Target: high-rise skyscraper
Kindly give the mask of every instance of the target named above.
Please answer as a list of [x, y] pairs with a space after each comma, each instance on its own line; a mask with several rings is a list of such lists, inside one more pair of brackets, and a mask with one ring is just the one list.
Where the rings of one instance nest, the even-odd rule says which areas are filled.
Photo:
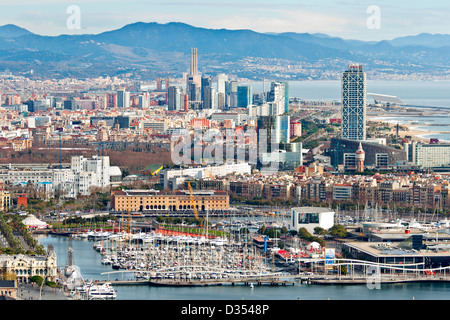
[[342, 138], [352, 140], [366, 140], [366, 77], [361, 64], [350, 64], [347, 70], [342, 75]]
[[279, 116], [275, 117], [275, 120], [273, 130], [274, 130], [273, 135], [275, 139], [276, 142], [280, 144], [284, 143], [285, 144], [290, 143], [291, 134], [290, 127], [290, 116], [286, 115], [288, 116]]
[[186, 93], [188, 94], [190, 103], [198, 103], [201, 99], [201, 76], [198, 72], [197, 63], [197, 48], [191, 48], [190, 68], [190, 72], [187, 76], [186, 80]]
[[182, 106], [181, 97], [180, 93], [181, 93], [180, 87], [176, 86], [170, 86], [168, 89], [168, 110], [172, 111], [185, 109]]
[[272, 82], [271, 85], [271, 89], [268, 94], [268, 102], [272, 103], [272, 109], [271, 114], [274, 115], [281, 115], [286, 112], [286, 88], [287, 84], [283, 82]]
[[218, 76], [217, 74], [217, 93], [224, 93], [224, 95], [226, 91], [225, 88], [225, 84], [228, 79], [227, 75], [223, 74], [219, 74]]
[[252, 99], [253, 99], [251, 86], [237, 86], [237, 107], [240, 108], [246, 108], [250, 105], [252, 104]]
[[290, 142], [291, 138], [290, 129], [290, 116], [279, 116], [261, 116], [257, 117], [257, 132], [258, 154], [259, 166], [265, 166], [264, 164], [271, 162], [278, 163], [277, 168], [286, 169], [294, 169], [303, 163], [302, 147], [302, 143], [297, 142], [297, 143]]
[[129, 108], [130, 106], [130, 92], [127, 91], [123, 89], [124, 90], [118, 90], [117, 93], [117, 107], [120, 108]]
[[149, 106], [149, 97], [148, 92], [143, 92], [145, 93], [139, 94], [138, 99], [138, 107], [141, 108], [148, 108]]
[[237, 92], [238, 82], [234, 80], [230, 80], [232, 81], [227, 81], [225, 84], [225, 91], [226, 89], [225, 96], [225, 104], [228, 109], [236, 108], [237, 106]]
[[206, 88], [208, 88], [212, 87], [212, 80], [210, 76], [206, 75], [203, 75], [201, 79], [201, 100], [204, 101], [205, 93]]
[[204, 95], [203, 96], [203, 101], [202, 108], [205, 109], [216, 109], [215, 102], [215, 91], [214, 87], [210, 86], [203, 88]]
[[197, 48], [191, 48], [191, 52], [190, 69], [190, 74], [192, 75], [196, 75], [198, 74], [197, 57]]

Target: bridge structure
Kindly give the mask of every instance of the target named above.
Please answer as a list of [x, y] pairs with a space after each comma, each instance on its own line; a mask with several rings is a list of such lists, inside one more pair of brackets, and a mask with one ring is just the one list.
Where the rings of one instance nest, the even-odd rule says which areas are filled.
[[384, 283], [417, 282], [437, 281], [442, 282], [450, 282], [450, 266], [434, 268], [424, 268], [425, 262], [415, 263], [399, 263], [395, 264], [379, 263], [370, 261], [353, 259], [335, 259], [332, 261], [324, 259], [315, 259], [315, 261], [311, 261], [311, 270], [321, 270], [321, 274], [315, 274], [307, 276], [300, 273], [300, 279], [308, 283], [317, 284], [355, 284]]

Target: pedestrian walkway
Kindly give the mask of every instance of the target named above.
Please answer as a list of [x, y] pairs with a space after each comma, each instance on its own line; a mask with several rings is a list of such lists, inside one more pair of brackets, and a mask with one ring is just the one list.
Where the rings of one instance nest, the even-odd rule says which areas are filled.
[[46, 286], [42, 286], [42, 293], [40, 287], [36, 284], [18, 284], [18, 292], [17, 299], [20, 300], [69, 300], [62, 289], [57, 289]]

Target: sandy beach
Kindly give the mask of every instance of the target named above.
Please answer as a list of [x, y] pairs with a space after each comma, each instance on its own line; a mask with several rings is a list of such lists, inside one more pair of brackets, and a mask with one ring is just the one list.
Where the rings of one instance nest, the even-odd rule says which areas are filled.
[[[399, 127], [399, 135], [402, 139], [406, 136], [411, 136], [413, 141], [418, 141], [422, 142], [429, 143], [430, 139], [422, 136], [424, 135], [437, 134], [441, 133], [439, 131], [423, 130], [418, 129], [416, 125], [404, 124], [400, 124]], [[390, 126], [395, 133], [396, 127], [397, 126], [391, 123], [390, 123], [378, 118], [379, 117], [368, 117], [368, 121], [374, 122], [383, 123]], [[402, 128], [407, 128], [407, 130], [402, 130]]]

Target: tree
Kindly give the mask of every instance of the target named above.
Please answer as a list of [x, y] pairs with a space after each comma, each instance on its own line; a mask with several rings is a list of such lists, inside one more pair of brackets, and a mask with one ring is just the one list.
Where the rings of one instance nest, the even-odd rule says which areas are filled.
[[306, 228], [300, 228], [298, 234], [298, 235], [300, 238], [309, 242], [317, 242], [323, 247], [327, 246], [326, 245], [326, 241], [321, 238], [314, 236], [309, 233]]
[[314, 234], [321, 236], [327, 235], [328, 233], [328, 231], [320, 227], [315, 227], [314, 230]]
[[44, 280], [41, 276], [34, 276], [30, 278], [30, 281], [36, 283], [40, 286]]
[[332, 237], [345, 238], [347, 235], [347, 231], [344, 226], [340, 225], [334, 225], [334, 226], [330, 228], [328, 232]]

